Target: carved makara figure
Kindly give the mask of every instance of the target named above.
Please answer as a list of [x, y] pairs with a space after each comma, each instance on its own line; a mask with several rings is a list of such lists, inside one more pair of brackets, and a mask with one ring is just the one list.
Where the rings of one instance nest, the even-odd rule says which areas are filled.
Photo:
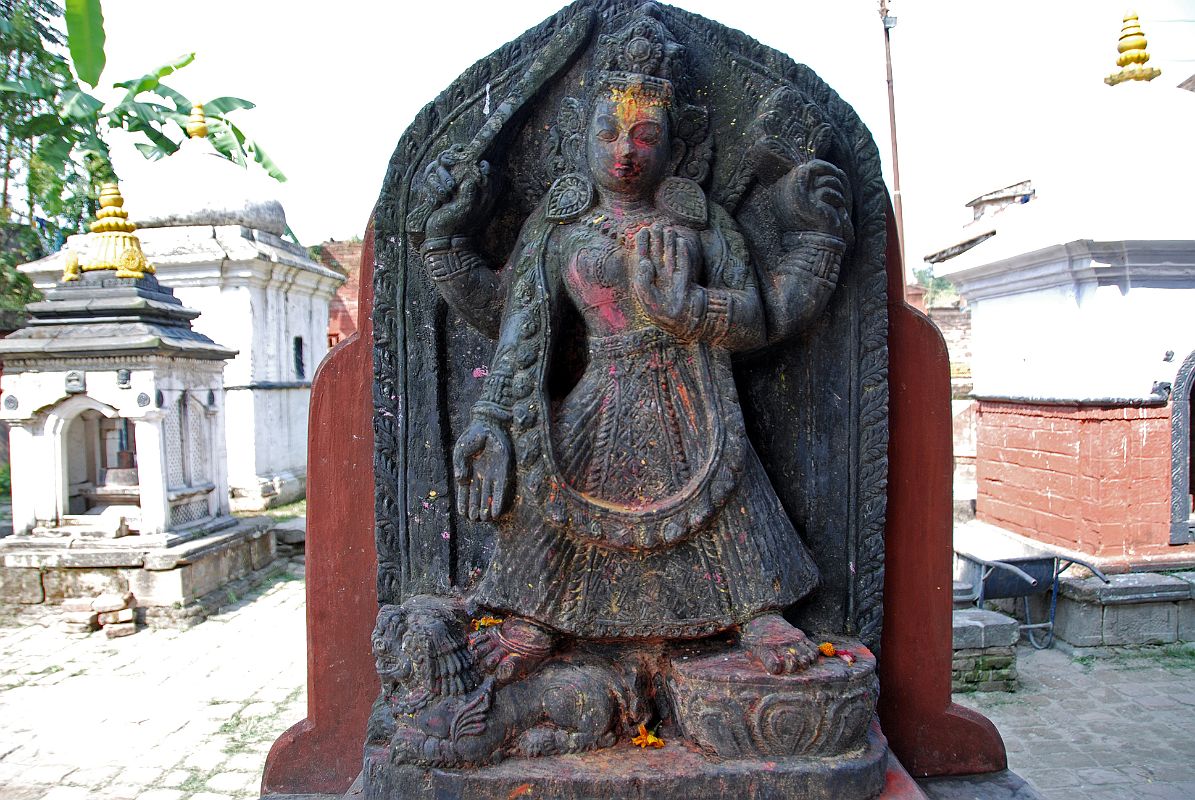
[[[763, 681], [796, 679], [820, 658], [818, 645], [781, 614], [817, 588], [820, 572], [750, 440], [735, 372], [736, 359], [799, 337], [824, 312], [854, 239], [851, 180], [829, 160], [831, 131], [818, 106], [781, 81], [759, 99], [754, 117], [717, 136], [682, 46], [655, 5], [645, 4], [616, 16], [594, 40], [578, 96], [565, 96], [547, 142], [545, 191], [529, 192], [529, 210], [503, 265], [482, 242], [504, 192], [519, 182], [482, 158], [520, 108], [582, 50], [582, 12], [542, 50], [470, 144], [448, 147], [417, 172], [405, 229], [449, 315], [496, 341], [479, 395], [458, 431], [451, 457], [457, 515], [493, 527], [487, 566], [458, 599], [415, 597], [383, 608], [374, 644], [384, 691], [371, 724], [371, 742], [389, 741], [394, 763], [451, 766], [492, 762], [504, 756], [570, 752], [615, 744], [655, 717], [644, 703], [667, 706], [668, 660], [679, 646], [731, 655]], [[866, 682], [852, 711], [863, 723], [839, 738], [856, 748], [870, 717], [875, 687]], [[735, 217], [748, 198], [769, 219], [766, 248]]]

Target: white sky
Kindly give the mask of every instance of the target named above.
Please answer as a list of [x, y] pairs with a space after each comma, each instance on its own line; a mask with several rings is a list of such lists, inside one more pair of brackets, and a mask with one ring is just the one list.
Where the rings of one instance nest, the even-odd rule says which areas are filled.
[[[109, 60], [101, 85], [139, 75], [189, 50], [199, 53], [195, 62], [167, 81], [195, 101], [231, 94], [254, 101], [258, 108], [233, 115], [244, 130], [260, 142], [290, 179], [275, 188], [293, 230], [305, 245], [362, 234], [394, 146], [417, 111], [469, 65], [557, 10], [563, 0], [437, 0], [433, 2], [311, 2], [307, 0], [104, 0]], [[1115, 69], [1116, 46], [1126, 6], [1106, 0], [1006, 0], [997, 4], [957, 0], [892, 0], [889, 11], [898, 18], [892, 42], [908, 265], [919, 266], [923, 255], [952, 242], [971, 214], [962, 204], [982, 193], [1033, 176], [1034, 165], [1074, 157], [1063, 132], [1082, 129], [1082, 120], [1127, 87], [1106, 88], [1101, 79]], [[891, 153], [882, 32], [877, 1], [678, 0], [677, 5], [743, 31], [809, 65], [852, 104], [876, 137], [891, 188]], [[1154, 83], [1172, 87], [1195, 72], [1195, 0], [1156, 0], [1136, 6], [1155, 65], [1164, 71]], [[144, 168], [137, 151], [113, 134], [114, 161], [125, 178]], [[137, 197], [125, 196], [134, 214]]]

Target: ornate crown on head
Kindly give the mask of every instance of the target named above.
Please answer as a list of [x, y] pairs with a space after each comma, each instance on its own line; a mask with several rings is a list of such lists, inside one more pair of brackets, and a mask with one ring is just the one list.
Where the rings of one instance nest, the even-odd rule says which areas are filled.
[[642, 98], [670, 104], [674, 101], [674, 72], [684, 48], [658, 19], [659, 9], [654, 3], [647, 3], [640, 7], [629, 23], [616, 33], [602, 35], [599, 39], [595, 66], [599, 69], [598, 86], [608, 87], [617, 91], [632, 93]]

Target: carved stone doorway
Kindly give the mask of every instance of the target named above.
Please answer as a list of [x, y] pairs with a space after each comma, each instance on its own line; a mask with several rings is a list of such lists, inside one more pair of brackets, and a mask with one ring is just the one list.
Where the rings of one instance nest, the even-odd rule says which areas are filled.
[[1177, 374], [1171, 401], [1172, 456], [1171, 511], [1171, 524], [1170, 543], [1175, 546], [1195, 542], [1195, 500], [1191, 478], [1195, 461], [1195, 434], [1192, 427], [1192, 421], [1195, 416], [1195, 394], [1192, 390], [1195, 383], [1195, 351], [1186, 357]]

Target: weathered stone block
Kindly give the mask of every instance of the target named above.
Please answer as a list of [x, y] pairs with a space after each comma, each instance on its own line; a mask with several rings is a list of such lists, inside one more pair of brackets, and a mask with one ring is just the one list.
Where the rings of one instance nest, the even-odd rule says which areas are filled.
[[957, 610], [953, 612], [953, 649], [974, 648], [980, 649], [999, 646], [1012, 646], [1019, 638], [1019, 624], [1013, 619], [997, 612], [975, 608]]
[[1192, 583], [1177, 577], [1153, 573], [1133, 573], [1110, 576], [1110, 582], [1106, 584], [1097, 577], [1082, 579], [1063, 578], [1061, 582], [1061, 596], [1075, 600], [1106, 605], [1117, 604], [1183, 600], [1192, 598]]
[[64, 611], [62, 614], [62, 620], [69, 624], [86, 625], [90, 627], [95, 627], [97, 623], [97, 613], [93, 611], [89, 610], [87, 611]]
[[1178, 622], [1177, 639], [1181, 642], [1195, 642], [1195, 601], [1185, 601], [1178, 604]]
[[303, 543], [305, 539], [306, 522], [305, 518], [297, 518], [299, 519], [288, 520], [278, 523], [272, 530], [277, 542], [290, 545]]
[[136, 624], [133, 622], [123, 622], [115, 624], [106, 625], [103, 629], [106, 636], [110, 639], [118, 638], [130, 635], [136, 632]]
[[72, 612], [91, 611], [93, 599], [89, 597], [82, 597], [80, 598], [67, 598], [62, 603], [62, 610], [68, 612]]
[[270, 564], [276, 557], [276, 540], [267, 531], [250, 539], [249, 546], [251, 564], [253, 570], [259, 570]]
[[99, 613], [98, 621], [102, 625], [108, 625], [135, 621], [135, 610], [131, 608], [126, 608], [115, 611]]
[[44, 602], [45, 596], [41, 574], [39, 569], [6, 567], [0, 567], [0, 603], [25, 604], [36, 604]]
[[69, 597], [93, 597], [106, 593], [123, 593], [129, 590], [127, 581], [119, 571], [113, 570], [83, 569], [47, 569], [43, 574], [43, 583], [46, 601], [51, 602], [60, 602]]
[[1103, 645], [1103, 621], [1104, 607], [1098, 604], [1075, 601], [1063, 595], [1058, 600], [1054, 629], [1056, 637], [1076, 647], [1091, 647]]
[[130, 592], [122, 593], [106, 593], [97, 597], [92, 601], [91, 608], [99, 613], [114, 612], [131, 607], [134, 603], [134, 595]]
[[1121, 605], [1109, 605], [1104, 608], [1103, 623], [1103, 643], [1109, 646], [1171, 643], [1177, 641], [1178, 619], [1178, 604], [1171, 602], [1137, 603]]

